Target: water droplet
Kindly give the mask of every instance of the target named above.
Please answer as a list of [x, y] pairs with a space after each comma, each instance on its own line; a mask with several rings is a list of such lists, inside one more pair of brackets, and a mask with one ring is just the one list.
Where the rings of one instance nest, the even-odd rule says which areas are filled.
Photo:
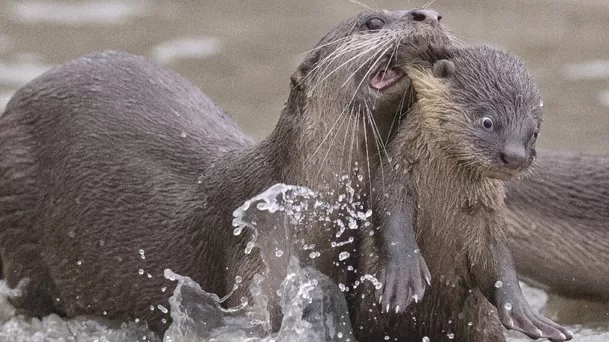
[[[160, 320], [163, 322], [161, 323], [166, 324], [167, 322], [168, 321], [164, 318]], [[144, 340], [146, 338], [144, 335]]]
[[149, 273], [147, 273], [147, 278], [152, 278], [152, 275]]
[[238, 284], [242, 282], [242, 277], [240, 276], [236, 276], [235, 279], [235, 283], [236, 283]]
[[71, 229], [68, 233], [68, 235], [70, 238], [74, 238], [75, 236], [75, 232], [72, 230]]
[[512, 304], [510, 303], [506, 303], [505, 305], [504, 303], [504, 308], [507, 310], [511, 310], [512, 308]]
[[144, 274], [144, 270], [143, 269], [139, 269], [138, 272], [139, 275], [143, 275]]
[[283, 255], [283, 251], [282, 250], [278, 250], [275, 252], [275, 256], [277, 257], [281, 257]]
[[166, 287], [162, 287], [161, 290], [161, 292], [165, 292], [167, 288]]
[[501, 288], [503, 286], [503, 282], [502, 281], [498, 281], [493, 285], [497, 288]]
[[151, 312], [152, 311], [154, 311], [154, 307], [152, 304], [150, 307]]
[[146, 259], [145, 255], [145, 251], [143, 249], [139, 249], [139, 251], [138, 251], [140, 255], [141, 259]]
[[107, 315], [107, 311], [103, 311], [103, 314], [104, 316]]
[[101, 240], [100, 239], [99, 244], [100, 247], [104, 247], [105, 245], [105, 240]]
[[80, 265], [78, 266], [82, 265], [82, 261], [80, 260], [78, 260], [77, 263], [77, 265]]
[[468, 322], [467, 325], [471, 327], [472, 325], [473, 327], [473, 322]]
[[349, 252], [344, 251], [339, 254], [339, 260], [342, 261], [348, 258], [349, 258], [350, 254]]
[[422, 342], [430, 342], [430, 339], [426, 336], [425, 335], [422, 339]]
[[388, 341], [390, 338], [390, 336], [386, 336], [385, 335], [384, 340]]
[[447, 336], [449, 339], [454, 339], [454, 334], [452, 333], [448, 333]]
[[183, 131], [183, 132], [180, 133], [180, 137], [185, 138], [187, 137], [187, 133]]
[[166, 314], [167, 312], [168, 314], [168, 309], [163, 306], [164, 305], [158, 304], [157, 307], [160, 311]]

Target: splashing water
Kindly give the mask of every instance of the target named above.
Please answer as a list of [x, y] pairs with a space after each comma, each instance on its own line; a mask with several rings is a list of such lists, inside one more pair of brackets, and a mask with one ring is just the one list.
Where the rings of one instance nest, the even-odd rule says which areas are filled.
[[[245, 284], [240, 276], [235, 277], [235, 286], [247, 286], [252, 296], [251, 302], [244, 300], [240, 306], [228, 309], [221, 306], [223, 299], [212, 293], [208, 293], [189, 277], [166, 270], [165, 277], [178, 283], [170, 299], [169, 309], [173, 321], [164, 337], [163, 342], [217, 341], [266, 342], [355, 341], [349, 319], [346, 301], [340, 287], [324, 275], [310, 267], [302, 266], [294, 252], [301, 251], [317, 255], [324, 253], [319, 247], [295, 237], [294, 233], [300, 231], [306, 232], [311, 223], [325, 222], [335, 229], [334, 237], [343, 241], [332, 241], [331, 248], [341, 248], [354, 244], [353, 239], [345, 238], [344, 234], [366, 223], [372, 212], [364, 211], [357, 198], [348, 192], [335, 203], [328, 203], [321, 196], [306, 188], [281, 184], [277, 184], [246, 202], [234, 212], [234, 234], [251, 233], [251, 240], [244, 253], [250, 253], [254, 248], [267, 249], [269, 253], [263, 253], [267, 267], [285, 267], [285, 275], [277, 292], [283, 316], [280, 328], [275, 334], [270, 332], [268, 301], [261, 288], [265, 280], [266, 273], [257, 275], [251, 284]], [[162, 341], [141, 322], [122, 323], [105, 320], [101, 318], [81, 317], [66, 319], [53, 314], [42, 318], [27, 318], [17, 314], [7, 301], [9, 297], [19, 295], [19, 289], [8, 289], [4, 282], [0, 281], [0, 341], [12, 342], [65, 341], [103, 342]], [[609, 335], [601, 330], [578, 326], [568, 326], [575, 333], [578, 341], [596, 342], [609, 340]], [[544, 307], [548, 298], [545, 292], [524, 286], [525, 295], [537, 310]], [[529, 341], [520, 335], [510, 331], [507, 340], [512, 342]], [[369, 275], [360, 275], [360, 281], [379, 282]], [[347, 214], [337, 219], [333, 214], [340, 211]], [[140, 257], [145, 257], [147, 251], [140, 251]], [[341, 258], [349, 258], [347, 254], [339, 254]]]

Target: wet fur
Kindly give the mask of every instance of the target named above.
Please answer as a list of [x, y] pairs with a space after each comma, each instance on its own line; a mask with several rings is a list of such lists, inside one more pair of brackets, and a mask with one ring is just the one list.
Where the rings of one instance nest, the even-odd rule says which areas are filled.
[[532, 172], [518, 180], [507, 182], [506, 216], [513, 255], [519, 275], [529, 282], [568, 297], [576, 297], [609, 302], [609, 199], [609, 156], [602, 154], [588, 154], [540, 150]]
[[[14, 95], [0, 121], [0, 252], [6, 279], [11, 287], [24, 277], [31, 278], [23, 296], [12, 301], [23, 312], [37, 317], [53, 312], [68, 316], [88, 314], [123, 320], [138, 318], [147, 321], [154, 332], [163, 332], [170, 322], [170, 316], [159, 311], [157, 305], [166, 307], [174, 285], [162, 277], [165, 267], [194, 279], [207, 291], [224, 296], [234, 287], [236, 275], [244, 278], [242, 283], [224, 305], [233, 306], [249, 295], [248, 287], [255, 273], [266, 273], [262, 259], [271, 248], [256, 249], [248, 256], [244, 252], [249, 235], [233, 236], [232, 212], [247, 199], [278, 182], [302, 185], [327, 195], [328, 202], [346, 191], [339, 179], [342, 175], [362, 180], [355, 192], [363, 208], [367, 207], [368, 179], [377, 173], [370, 163], [381, 156], [382, 144], [389, 139], [394, 121], [407, 109], [402, 90], [387, 95], [369, 91], [366, 81], [372, 70], [387, 59], [411, 58], [402, 47], [436, 39], [449, 43], [449, 39], [441, 29], [431, 29], [412, 22], [407, 11], [363, 13], [334, 28], [305, 59], [292, 78], [290, 96], [273, 133], [256, 146], [227, 115], [195, 87], [176, 74], [141, 57], [115, 52], [95, 53], [62, 65], [35, 79]], [[312, 261], [301, 254], [301, 261], [310, 263], [337, 282], [347, 283], [346, 263], [336, 266], [337, 253], [355, 247], [330, 248], [335, 227], [322, 223], [308, 231], [309, 241], [323, 254]], [[276, 329], [280, 313], [274, 293], [286, 270], [272, 269], [263, 288], [269, 296], [272, 321]], [[362, 25], [370, 15], [381, 15], [394, 21], [392, 29], [368, 33]]]
[[[412, 304], [405, 314], [381, 314], [368, 283], [363, 284], [355, 321], [355, 330], [359, 340], [382, 340], [385, 336], [402, 341], [419, 341], [426, 336], [432, 341], [450, 340], [467, 341], [504, 341], [502, 326], [497, 314], [506, 302], [512, 303], [515, 311], [522, 310], [528, 318], [530, 310], [519, 288], [511, 255], [509, 251], [503, 215], [505, 191], [503, 181], [488, 176], [487, 172], [497, 174], [496, 159], [504, 140], [495, 141], [480, 133], [478, 117], [483, 115], [475, 105], [489, 102], [500, 108], [483, 108], [497, 116], [506, 133], [498, 134], [508, 140], [514, 137], [530, 148], [527, 154], [530, 163], [534, 155], [534, 144], [528, 136], [540, 123], [539, 95], [521, 63], [512, 56], [483, 47], [466, 49], [440, 58], [458, 58], [456, 76], [445, 82], [432, 74], [429, 67], [422, 69], [414, 68], [409, 71], [418, 100], [401, 125], [398, 135], [388, 146], [388, 153], [393, 158], [384, 182], [376, 182], [375, 209], [380, 210], [378, 230], [382, 230], [395, 212], [405, 210], [414, 212], [414, 227], [421, 252], [432, 274], [431, 284], [421, 302]], [[379, 274], [378, 243], [371, 237], [362, 241], [359, 270], [363, 274]], [[410, 199], [403, 200], [408, 187], [412, 188]], [[502, 280], [504, 284], [500, 290], [494, 287], [497, 280]], [[505, 98], [496, 98], [497, 94], [504, 94]]]

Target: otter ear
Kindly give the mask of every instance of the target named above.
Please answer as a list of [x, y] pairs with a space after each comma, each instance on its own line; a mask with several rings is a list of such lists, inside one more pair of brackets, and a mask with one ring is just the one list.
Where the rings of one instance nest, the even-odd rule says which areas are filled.
[[315, 66], [318, 60], [319, 56], [319, 49], [314, 50], [316, 51], [310, 53], [298, 67], [296, 71], [292, 74], [291, 78], [291, 82], [292, 86], [298, 89], [302, 90], [304, 85], [303, 84], [304, 79], [308, 76]]
[[455, 66], [453, 62], [446, 59], [442, 59], [435, 62], [432, 68], [433, 75], [436, 77], [441, 78], [445, 78], [449, 77], [453, 75], [455, 71]]

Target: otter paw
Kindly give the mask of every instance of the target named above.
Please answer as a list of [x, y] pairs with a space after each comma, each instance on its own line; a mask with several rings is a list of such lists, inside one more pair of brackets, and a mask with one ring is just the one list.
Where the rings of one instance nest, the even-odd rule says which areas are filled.
[[554, 342], [559, 342], [571, 340], [574, 336], [569, 330], [561, 326], [549, 319], [535, 312], [527, 305], [518, 306], [514, 304], [513, 308], [509, 303], [507, 303], [498, 308], [500, 318], [503, 325], [508, 329], [512, 329], [523, 333], [532, 339], [545, 338]]
[[430, 284], [431, 276], [424, 259], [419, 253], [405, 254], [399, 257], [389, 257], [387, 265], [381, 273], [380, 281], [382, 285], [381, 289], [376, 292], [377, 298], [382, 312], [403, 313], [411, 303], [420, 301], [424, 296], [426, 285]]

